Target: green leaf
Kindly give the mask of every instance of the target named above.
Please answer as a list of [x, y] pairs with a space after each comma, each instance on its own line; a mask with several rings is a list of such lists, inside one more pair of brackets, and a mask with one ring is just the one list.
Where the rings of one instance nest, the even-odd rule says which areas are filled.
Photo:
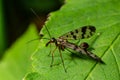
[[0, 62], [0, 80], [20, 80], [26, 75], [24, 74], [30, 71], [31, 71], [31, 66], [30, 68], [31, 63], [31, 59], [30, 61], [31, 55], [37, 47], [38, 43], [38, 41], [35, 41], [28, 44], [26, 44], [27, 42], [33, 39], [38, 38], [37, 30], [36, 30], [34, 25], [31, 25], [27, 31], [17, 40], [16, 41], [6, 52], [3, 59]]
[[[50, 66], [51, 60], [52, 57], [49, 57], [48, 55], [50, 51], [50, 47], [45, 47], [45, 45], [48, 40], [41, 40], [39, 47], [32, 57], [33, 59], [32, 65], [33, 69], [33, 74], [32, 72], [25, 76], [24, 80], [32, 80], [30, 79], [37, 80], [120, 80], [120, 53], [120, 26], [120, 21], [119, 23], [120, 17], [120, 5], [119, 0], [71, 0], [67, 0], [64, 6], [59, 10], [50, 14], [50, 16], [46, 24], [47, 27], [50, 32], [51, 36], [56, 38], [67, 32], [86, 25], [91, 25], [95, 26], [97, 30], [95, 35], [92, 37], [88, 39], [82, 40], [83, 41], [87, 41], [96, 50], [92, 51], [92, 52], [102, 58], [102, 59], [105, 63], [106, 64], [101, 64], [88, 58], [79, 58], [71, 56], [70, 57], [71, 53], [67, 51], [63, 51], [62, 53], [65, 64], [66, 70], [67, 68], [67, 73], [65, 73], [59, 54], [58, 49], [54, 54], [54, 64], [56, 65], [51, 68]], [[42, 33], [43, 31], [45, 37], [49, 38], [47, 31], [44, 26]], [[52, 51], [55, 47], [55, 45], [52, 45]], [[97, 33], [101, 33], [98, 37]]]

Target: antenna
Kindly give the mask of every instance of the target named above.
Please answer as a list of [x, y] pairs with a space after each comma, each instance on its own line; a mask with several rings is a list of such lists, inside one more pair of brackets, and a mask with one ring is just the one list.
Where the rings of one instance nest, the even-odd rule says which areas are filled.
[[[31, 8], [31, 10], [38, 19], [40, 20], [39, 16], [37, 15], [35, 11]], [[45, 27], [47, 31], [50, 38], [51, 40], [51, 36], [49, 31], [47, 27], [46, 28], [46, 24]]]
[[[38, 38], [31, 40], [26, 43], [28, 44], [33, 41], [40, 39], [41, 39], [41, 38]], [[51, 40], [47, 38], [46, 38], [42, 38], [42, 39]]]

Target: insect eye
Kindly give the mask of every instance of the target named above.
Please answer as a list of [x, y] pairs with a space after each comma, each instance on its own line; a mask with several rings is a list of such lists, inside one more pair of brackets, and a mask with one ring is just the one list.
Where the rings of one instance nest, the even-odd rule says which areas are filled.
[[84, 49], [87, 49], [89, 47], [88, 43], [84, 42], [80, 44], [80, 47]]
[[51, 41], [53, 42], [57, 39], [54, 38], [52, 38]]

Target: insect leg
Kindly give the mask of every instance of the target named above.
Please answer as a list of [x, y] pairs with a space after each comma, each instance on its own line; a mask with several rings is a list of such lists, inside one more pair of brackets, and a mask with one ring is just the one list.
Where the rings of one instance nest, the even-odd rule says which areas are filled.
[[61, 51], [61, 48], [59, 47], [60, 56], [62, 61], [65, 72], [67, 72], [66, 68], [65, 67], [64, 62]]
[[51, 52], [52, 48], [50, 43], [50, 51], [48, 55], [49, 57], [50, 55], [52, 51]]
[[54, 66], [53, 65], [54, 59], [54, 53], [57, 48], [57, 47], [52, 51], [51, 55], [52, 53], [52, 59], [50, 67]]

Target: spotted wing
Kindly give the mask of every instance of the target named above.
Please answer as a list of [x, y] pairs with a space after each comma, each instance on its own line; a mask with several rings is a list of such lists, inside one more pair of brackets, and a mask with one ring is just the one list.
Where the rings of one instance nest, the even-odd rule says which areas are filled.
[[59, 37], [59, 38], [66, 39], [74, 39], [74, 40], [88, 38], [90, 37], [95, 33], [96, 29], [94, 26], [88, 25], [89, 26], [84, 26], [69, 32]]

